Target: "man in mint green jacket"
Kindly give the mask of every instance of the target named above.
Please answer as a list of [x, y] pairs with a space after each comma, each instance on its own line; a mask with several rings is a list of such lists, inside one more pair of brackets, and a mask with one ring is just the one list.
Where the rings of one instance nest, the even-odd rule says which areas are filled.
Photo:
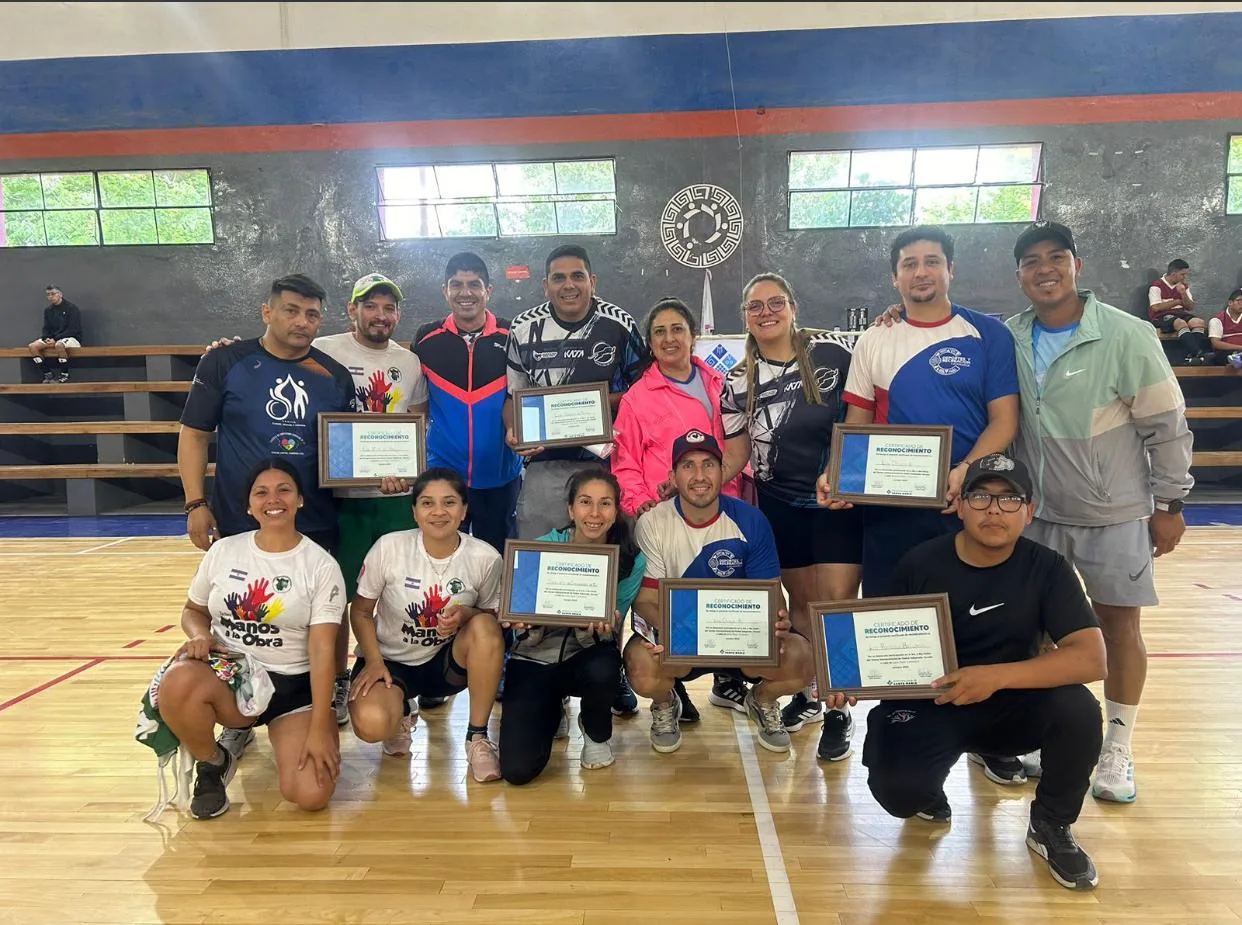
[[1098, 799], [1130, 803], [1136, 796], [1130, 742], [1146, 674], [1146, 652], [1140, 630], [1141, 607], [1157, 604], [1151, 560], [1174, 550], [1184, 533], [1183, 500], [1195, 482], [1190, 474], [1193, 436], [1187, 426], [1182, 391], [1150, 323], [1097, 300], [1092, 291], [1077, 288], [1081, 264], [1070, 228], [1051, 222], [1037, 222], [1021, 233], [1014, 250], [1018, 282], [1032, 305], [1006, 322], [1014, 335], [1021, 397], [1020, 431], [1014, 449], [1035, 476], [1036, 517], [1025, 535], [1063, 554], [1081, 574], [1107, 643], [1108, 675], [1105, 684], [1107, 730], [1092, 790]]

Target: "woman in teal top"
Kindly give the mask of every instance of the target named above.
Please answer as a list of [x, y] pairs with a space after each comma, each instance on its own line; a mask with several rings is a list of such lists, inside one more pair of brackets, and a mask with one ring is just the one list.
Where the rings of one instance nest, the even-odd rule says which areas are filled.
[[617, 691], [622, 664], [617, 639], [622, 615], [628, 612], [645, 573], [646, 561], [634, 538], [631, 524], [620, 510], [620, 489], [615, 476], [600, 467], [575, 472], [567, 487], [568, 524], [540, 537], [540, 541], [585, 544], [611, 544], [619, 546], [617, 605], [613, 624], [597, 624], [585, 629], [514, 625], [518, 633], [506, 671], [505, 694], [500, 727], [500, 761], [502, 777], [510, 783], [525, 784], [536, 778], [547, 765], [562, 717], [564, 699], [574, 695], [581, 699], [579, 726], [584, 737], [580, 763], [585, 770], [611, 766], [612, 705]]

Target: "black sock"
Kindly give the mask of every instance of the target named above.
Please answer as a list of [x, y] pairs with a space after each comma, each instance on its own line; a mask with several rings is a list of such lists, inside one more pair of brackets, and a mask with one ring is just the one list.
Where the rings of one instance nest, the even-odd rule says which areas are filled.
[[1193, 331], [1193, 338], [1199, 354], [1205, 356], [1210, 355], [1212, 351], [1211, 342], [1208, 336], [1202, 331]]
[[484, 739], [488, 738], [488, 730], [486, 725], [478, 726], [468, 724], [466, 734], [466, 741], [468, 744], [475, 735], [479, 735]]
[[37, 365], [42, 365], [44, 361], [41, 356], [36, 356], [32, 358], [34, 363]]
[[63, 357], [58, 358], [58, 362], [62, 365], [67, 366], [68, 364], [68, 359]]

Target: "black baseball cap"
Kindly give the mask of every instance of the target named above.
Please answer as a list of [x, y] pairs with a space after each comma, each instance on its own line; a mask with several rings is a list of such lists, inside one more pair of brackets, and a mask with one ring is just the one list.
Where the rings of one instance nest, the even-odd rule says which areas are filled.
[[1027, 467], [1021, 462], [1001, 453], [994, 453], [982, 457], [976, 460], [969, 466], [962, 485], [962, 492], [972, 491], [978, 484], [990, 480], [997, 479], [1007, 482], [1011, 488], [1029, 502], [1033, 495], [1033, 483]]
[[1073, 235], [1069, 228], [1059, 223], [1047, 221], [1037, 221], [1026, 228], [1020, 235], [1014, 247], [1014, 255], [1015, 261], [1020, 262], [1026, 250], [1034, 244], [1047, 240], [1054, 240], [1060, 243], [1072, 254], [1077, 256], [1076, 247]]
[[713, 456], [720, 462], [723, 458], [723, 453], [715, 437], [696, 429], [692, 429], [675, 440], [672, 449], [672, 467], [675, 468], [682, 457], [688, 453], [696, 451], [705, 452]]

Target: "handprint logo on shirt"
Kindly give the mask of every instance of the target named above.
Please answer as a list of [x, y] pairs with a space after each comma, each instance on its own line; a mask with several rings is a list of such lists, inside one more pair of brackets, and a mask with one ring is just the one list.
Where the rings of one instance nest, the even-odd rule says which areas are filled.
[[435, 628], [438, 624], [440, 615], [452, 599], [451, 595], [445, 595], [439, 585], [434, 585], [425, 593], [422, 603], [412, 602], [407, 606], [406, 611], [408, 618], [420, 628]]
[[361, 410], [373, 413], [386, 413], [399, 402], [401, 394], [384, 375], [383, 371], [376, 370], [371, 375], [365, 387], [356, 388], [356, 397], [357, 403]]
[[236, 619], [256, 622], [271, 623], [283, 610], [283, 601], [268, 590], [268, 579], [260, 578], [248, 584], [245, 594], [233, 592], [226, 596], [225, 605]]

